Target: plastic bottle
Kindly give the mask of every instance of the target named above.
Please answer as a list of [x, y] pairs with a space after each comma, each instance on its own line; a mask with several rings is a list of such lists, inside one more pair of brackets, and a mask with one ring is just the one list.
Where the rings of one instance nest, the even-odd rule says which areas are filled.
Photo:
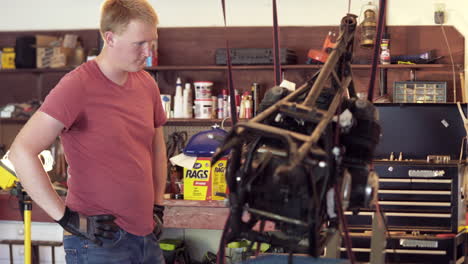
[[184, 117], [183, 112], [183, 102], [182, 85], [180, 77], [178, 77], [176, 83], [176, 92], [174, 98], [174, 118], [182, 118]]
[[252, 118], [252, 98], [249, 92], [247, 90], [245, 93], [244, 91], [243, 100], [244, 114], [243, 118], [248, 118], [246, 119]]
[[239, 110], [238, 117], [241, 118], [245, 118], [245, 96], [242, 96], [241, 99]]
[[183, 117], [186, 118], [193, 118], [193, 105], [192, 94], [191, 85], [190, 83], [186, 83], [185, 86], [185, 88], [183, 92]]
[[246, 99], [244, 103], [245, 109], [245, 114], [244, 118], [248, 119], [252, 118], [252, 111], [253, 113], [252, 104], [252, 99], [251, 101], [249, 97], [247, 100]]

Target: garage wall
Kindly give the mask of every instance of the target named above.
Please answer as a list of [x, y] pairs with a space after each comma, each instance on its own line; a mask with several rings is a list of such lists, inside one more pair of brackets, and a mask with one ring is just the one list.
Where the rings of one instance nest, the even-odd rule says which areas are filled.
[[[93, 29], [98, 27], [99, 9], [101, 0], [19, 0], [11, 1], [1, 0], [0, 31], [74, 29]], [[436, 3], [443, 3], [446, 8], [447, 24], [455, 26], [464, 36], [468, 36], [468, 17], [463, 15], [468, 11], [468, 1], [464, 0], [388, 0], [388, 15], [387, 24], [392, 25], [433, 25], [433, 15]], [[157, 11], [160, 17], [160, 27], [215, 26], [223, 26], [221, 0], [149, 0]], [[348, 0], [277, 0], [280, 26], [338, 25], [340, 20], [348, 11]], [[271, 11], [271, 0], [226, 0], [228, 22], [229, 26], [268, 26], [272, 24]], [[370, 0], [351, 0], [350, 13], [359, 14], [363, 5]], [[466, 70], [468, 63], [468, 51], [465, 54]], [[464, 48], [468, 50], [468, 40]], [[378, 4], [378, 0], [372, 0]]]
[[[2, 11], [0, 18], [0, 31], [19, 30], [60, 29], [88, 29], [97, 28], [101, 0], [18, 0], [14, 1], [1, 1]], [[222, 17], [220, 0], [150, 0], [160, 16], [161, 27], [212, 26], [221, 26], [223, 22]], [[280, 25], [335, 25], [339, 23], [340, 19], [348, 10], [348, 0], [277, 0]], [[466, 28], [468, 24], [462, 13], [468, 9], [468, 2], [463, 0], [390, 0], [388, 6], [388, 24], [393, 25], [433, 25], [434, 4], [441, 2], [445, 4], [448, 14], [448, 24], [457, 24]], [[228, 24], [234, 26], [266, 26], [271, 25], [271, 0], [226, 0], [228, 12]], [[351, 13], [359, 14], [362, 6], [368, 0], [353, 0], [351, 6]]]
[[[0, 26], [0, 31], [43, 30], [74, 29], [98, 29], [99, 7], [102, 0], [18, 0], [12, 1], [0, 0], [1, 5]], [[468, 1], [464, 0], [388, 0], [387, 23], [391, 25], [433, 25], [433, 16], [435, 3], [444, 3], [446, 7], [447, 24], [455, 26], [464, 36], [468, 36], [468, 16], [464, 16], [468, 10]], [[210, 27], [223, 25], [220, 0], [150, 0], [160, 16], [160, 27], [196, 27], [205, 26]], [[348, 0], [277, 0], [280, 26], [302, 26], [337, 25], [342, 17], [348, 12]], [[271, 10], [271, 0], [226, 0], [227, 6], [228, 26], [268, 26], [272, 25]], [[187, 230], [167, 230], [165, 236], [184, 238], [192, 242], [197, 247], [189, 249], [195, 259], [201, 259], [200, 254], [206, 250], [216, 251], [221, 231]], [[359, 14], [362, 6], [368, 0], [353, 0], [350, 9], [350, 13]], [[464, 62], [468, 62], [468, 51], [466, 57]], [[468, 40], [466, 46], [464, 50], [468, 50]]]

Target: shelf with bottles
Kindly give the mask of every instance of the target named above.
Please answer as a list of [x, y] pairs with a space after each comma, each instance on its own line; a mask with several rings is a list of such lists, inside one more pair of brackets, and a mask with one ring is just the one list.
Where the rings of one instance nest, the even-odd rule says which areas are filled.
[[[223, 71], [227, 70], [227, 66], [207, 65], [162, 65], [160, 66], [144, 68], [148, 71]], [[396, 64], [380, 65], [379, 63], [378, 68], [395, 69], [404, 69], [419, 68], [421, 69], [448, 68], [453, 66], [450, 64]], [[0, 69], [0, 73], [51, 73], [49, 72], [58, 73], [62, 72], [66, 73], [74, 69], [69, 67], [63, 68], [39, 68], [17, 69]], [[299, 64], [292, 65], [282, 65], [281, 70], [294, 70], [317, 69], [321, 68], [323, 65]], [[274, 69], [273, 65], [238, 65], [231, 68], [234, 70], [272, 70]], [[366, 64], [353, 64], [351, 69], [370, 69], [372, 65]], [[456, 67], [460, 67], [462, 66], [457, 64]]]
[[[150, 67], [146, 68], [146, 70], [151, 71], [223, 71], [227, 70], [227, 66], [205, 65], [200, 65], [196, 66], [192, 65], [172, 65], [168, 66], [160, 65], [162, 66]], [[380, 64], [376, 67], [387, 69], [406, 69], [419, 68], [421, 69], [448, 68], [452, 66], [451, 64], [390, 64], [382, 65]], [[274, 69], [273, 65], [241, 65], [237, 66], [232, 66], [232, 70], [272, 70]], [[322, 65], [302, 64], [296, 64], [292, 65], [282, 65], [281, 68], [283, 70], [295, 70], [314, 69], [318, 69], [322, 67]], [[354, 64], [350, 67], [353, 69], [370, 69], [372, 65], [368, 64]], [[454, 65], [457, 67], [461, 67], [461, 65]]]
[[[151, 71], [224, 71], [228, 69], [228, 66], [212, 65], [160, 65], [162, 66], [150, 67], [146, 68], [146, 70]], [[274, 65], [235, 65], [231, 67], [234, 70], [274, 70]], [[306, 69], [319, 69], [322, 65], [297, 64], [296, 64], [292, 65], [282, 65], [281, 68], [283, 70]]]

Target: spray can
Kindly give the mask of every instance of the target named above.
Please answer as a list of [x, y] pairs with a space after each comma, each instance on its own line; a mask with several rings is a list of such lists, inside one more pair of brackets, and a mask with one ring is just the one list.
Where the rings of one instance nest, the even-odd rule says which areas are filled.
[[214, 119], [217, 117], [217, 101], [218, 101], [216, 96], [212, 96], [212, 103], [211, 114], [211, 118]]
[[224, 102], [223, 95], [221, 94], [219, 94], [217, 98], [218, 102], [217, 107], [217, 118], [219, 119], [223, 119], [224, 117]]
[[237, 117], [239, 117], [240, 109], [241, 97], [238, 89], [235, 89], [235, 97], [236, 113]]
[[251, 89], [252, 107], [252, 113], [254, 117], [257, 114], [259, 102], [258, 94], [259, 90], [260, 89], [259, 84], [254, 82], [252, 85]]
[[226, 115], [225, 118], [227, 117], [231, 117], [231, 97], [229, 96], [228, 95], [227, 100], [225, 106], [225, 111]]
[[228, 98], [227, 89], [223, 89], [222, 91], [223, 101], [223, 111], [224, 113], [223, 118], [231, 117], [230, 116], [229, 98], [229, 96]]

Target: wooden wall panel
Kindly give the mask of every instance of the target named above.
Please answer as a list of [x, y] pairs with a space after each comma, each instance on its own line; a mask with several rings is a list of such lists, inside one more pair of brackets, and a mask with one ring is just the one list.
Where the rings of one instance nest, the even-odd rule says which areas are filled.
[[1, 157], [3, 157], [3, 151], [7, 151], [10, 147], [14, 139], [20, 130], [22, 128], [23, 124], [22, 122], [12, 123], [10, 122], [0, 121], [0, 145], [2, 148], [2, 152], [1, 150], [0, 153]]
[[[159, 52], [161, 65], [214, 65], [216, 48], [225, 48], [225, 29], [220, 27], [203, 28], [159, 28]], [[449, 54], [440, 26], [389, 26], [391, 55], [415, 54], [434, 49], [438, 55], [444, 57], [437, 63], [450, 63]], [[305, 64], [307, 51], [311, 48], [316, 49], [321, 49], [325, 37], [329, 31], [338, 32], [338, 26], [317, 26], [313, 27], [280, 27], [280, 45], [295, 50], [298, 57], [298, 64]], [[231, 48], [245, 48], [249, 47], [266, 48], [272, 48], [272, 31], [270, 27], [232, 27], [227, 30]], [[454, 57], [456, 64], [464, 64], [464, 38], [456, 29], [450, 26], [444, 26]], [[357, 45], [359, 40], [359, 29], [356, 33], [354, 57], [370, 59], [371, 50], [361, 48]]]
[[[214, 56], [216, 48], [225, 48], [225, 29], [221, 27], [192, 27], [190, 28], [159, 28], [159, 52], [161, 65], [215, 65]], [[436, 50], [437, 54], [444, 56], [438, 63], [449, 63], [448, 51], [444, 39], [441, 26], [389, 26], [391, 51], [392, 55], [413, 54], [432, 49]], [[280, 46], [295, 49], [298, 56], [298, 63], [301, 64], [305, 62], [307, 52], [309, 48], [320, 49], [326, 34], [330, 31], [338, 33], [338, 26], [313, 26], [309, 27], [280, 27]], [[227, 30], [231, 48], [242, 48], [251, 47], [268, 48], [272, 47], [272, 31], [270, 27], [231, 27]], [[72, 30], [62, 31], [33, 31], [11, 32], [0, 32], [0, 47], [14, 46], [15, 38], [22, 35], [41, 34], [60, 36], [66, 33], [78, 34], [82, 40], [86, 49], [97, 48], [99, 35], [98, 30]], [[456, 64], [463, 64], [464, 44], [464, 36], [452, 26], [444, 26], [448, 39], [450, 43]], [[355, 57], [369, 57], [371, 50], [361, 48], [355, 45]], [[359, 29], [356, 33], [356, 43], [359, 39]]]
[[[213, 28], [163, 28], [159, 29], [159, 51], [161, 65], [211, 65], [215, 64], [215, 52], [217, 48], [225, 48], [225, 38], [226, 36], [224, 28], [218, 27]], [[338, 28], [336, 27], [287, 27], [281, 28], [280, 35], [281, 40], [280, 43], [281, 47], [286, 47], [294, 49], [298, 56], [298, 63], [301, 64], [305, 63], [306, 54], [309, 48], [320, 48], [324, 38], [328, 31]], [[272, 48], [272, 29], [268, 27], [232, 27], [227, 30], [231, 48]]]
[[36, 73], [26, 72], [16, 72], [9, 74], [0, 72], [0, 106], [10, 103], [16, 103], [25, 102], [30, 100], [39, 98], [39, 94], [36, 88], [38, 83], [38, 77]]
[[43, 100], [47, 95], [58, 83], [63, 76], [64, 76], [65, 72], [50, 72], [48, 73], [43, 75], [42, 80], [42, 84], [41, 88], [39, 92], [40, 94], [40, 98]]

